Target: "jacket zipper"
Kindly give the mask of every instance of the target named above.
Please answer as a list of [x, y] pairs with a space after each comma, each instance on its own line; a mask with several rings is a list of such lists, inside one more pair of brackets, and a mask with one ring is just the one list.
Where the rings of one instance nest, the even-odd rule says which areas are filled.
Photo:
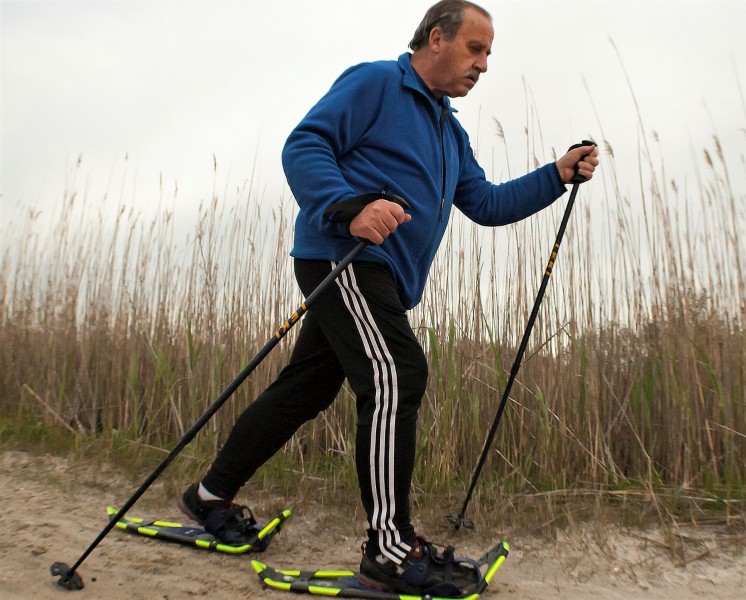
[[440, 221], [443, 222], [444, 218], [445, 197], [446, 189], [446, 163], [444, 143], [444, 126], [445, 120], [448, 114], [448, 111], [446, 107], [441, 106], [441, 110], [439, 119], [440, 139], [441, 152], [442, 170], [441, 198], [440, 207]]

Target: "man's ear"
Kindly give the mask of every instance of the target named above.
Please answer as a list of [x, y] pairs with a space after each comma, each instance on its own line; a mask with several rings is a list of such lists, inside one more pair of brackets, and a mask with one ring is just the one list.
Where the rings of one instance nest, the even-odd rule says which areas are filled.
[[436, 26], [430, 31], [429, 40], [429, 45], [432, 51], [436, 53], [440, 51], [441, 42], [443, 41], [443, 33], [441, 28]]

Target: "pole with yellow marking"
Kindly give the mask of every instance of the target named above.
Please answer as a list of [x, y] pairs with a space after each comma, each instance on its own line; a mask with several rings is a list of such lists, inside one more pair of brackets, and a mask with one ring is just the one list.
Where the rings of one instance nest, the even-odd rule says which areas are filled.
[[[571, 181], [573, 185], [570, 195], [542, 281], [507, 382], [495, 417], [485, 442], [471, 481], [465, 500], [459, 513], [448, 513], [446, 517], [458, 530], [462, 524], [466, 528], [473, 529], [473, 524], [469, 519], [465, 518], [465, 514], [495, 435], [501, 418], [507, 403], [511, 389], [516, 377], [530, 337], [531, 332], [546, 290], [547, 285], [557, 258], [561, 242], [564, 235], [580, 184], [587, 180], [579, 174], [576, 166], [576, 172]], [[571, 146], [570, 150], [583, 146], [596, 146], [592, 141], [585, 140], [581, 143]]]
[[365, 247], [371, 243], [362, 239], [336, 266], [305, 300], [305, 301], [275, 333], [257, 354], [222, 392], [209, 408], [183, 436], [176, 446], [141, 485], [133, 495], [126, 501], [115, 515], [111, 516], [110, 521], [72, 567], [57, 561], [51, 566], [50, 571], [53, 576], [59, 576], [58, 584], [64, 588], [74, 590], [81, 589], [85, 586], [77, 571], [79, 567], [87, 557], [126, 514], [129, 510], [176, 457], [189, 443], [280, 341], [301, 318], [315, 301]]

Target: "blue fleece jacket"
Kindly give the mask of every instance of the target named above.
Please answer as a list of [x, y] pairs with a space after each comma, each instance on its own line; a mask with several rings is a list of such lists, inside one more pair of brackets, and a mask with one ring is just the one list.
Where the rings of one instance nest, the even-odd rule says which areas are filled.
[[431, 264], [444, 234], [452, 207], [456, 207], [472, 220], [482, 225], [495, 226], [509, 224], [530, 216], [549, 205], [566, 191], [554, 164], [549, 164], [517, 179], [498, 185], [488, 182], [471, 149], [468, 136], [453, 114], [448, 98], [436, 99], [410, 64], [410, 53], [405, 53], [396, 61], [382, 61], [357, 65], [344, 72], [289, 136], [282, 154], [283, 166], [291, 189], [300, 208], [295, 225], [294, 258], [340, 260], [358, 243], [349, 233], [349, 223], [334, 223], [323, 214], [330, 205], [370, 192], [382, 192], [402, 196], [410, 205], [411, 221], [403, 224], [380, 245], [367, 247], [358, 259], [382, 263], [392, 271], [399, 289], [401, 302], [408, 309], [420, 301]]

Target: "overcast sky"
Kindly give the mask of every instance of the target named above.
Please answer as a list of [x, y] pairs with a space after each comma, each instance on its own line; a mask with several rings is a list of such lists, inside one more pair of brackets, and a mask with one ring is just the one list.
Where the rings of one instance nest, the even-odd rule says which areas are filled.
[[[26, 205], [51, 211], [64, 195], [66, 177], [79, 159], [89, 195], [95, 198], [126, 184], [126, 200], [148, 204], [157, 196], [161, 180], [169, 190], [178, 185], [179, 205], [186, 213], [217, 186], [237, 187], [254, 175], [268, 200], [287, 194], [280, 164], [280, 151], [287, 134], [347, 66], [366, 60], [393, 59], [401, 53], [432, 0], [388, 0], [138, 1], [2, 0], [2, 169], [0, 184], [2, 215]], [[493, 14], [496, 34], [489, 69], [471, 94], [453, 102], [488, 174], [499, 181], [508, 178], [505, 150], [495, 133], [494, 119], [502, 125], [509, 147], [511, 175], [526, 172], [525, 125], [543, 137], [543, 147], [561, 149], [588, 136], [611, 142], [618, 160], [635, 162], [640, 137], [635, 106], [625, 76], [626, 70], [648, 133], [657, 132], [669, 172], [682, 175], [691, 167], [692, 156], [718, 132], [728, 153], [743, 154], [746, 120], [742, 87], [746, 85], [746, 0], [637, 1], [629, 0], [486, 0], [481, 4]], [[213, 155], [218, 162], [217, 178], [213, 173]]]

